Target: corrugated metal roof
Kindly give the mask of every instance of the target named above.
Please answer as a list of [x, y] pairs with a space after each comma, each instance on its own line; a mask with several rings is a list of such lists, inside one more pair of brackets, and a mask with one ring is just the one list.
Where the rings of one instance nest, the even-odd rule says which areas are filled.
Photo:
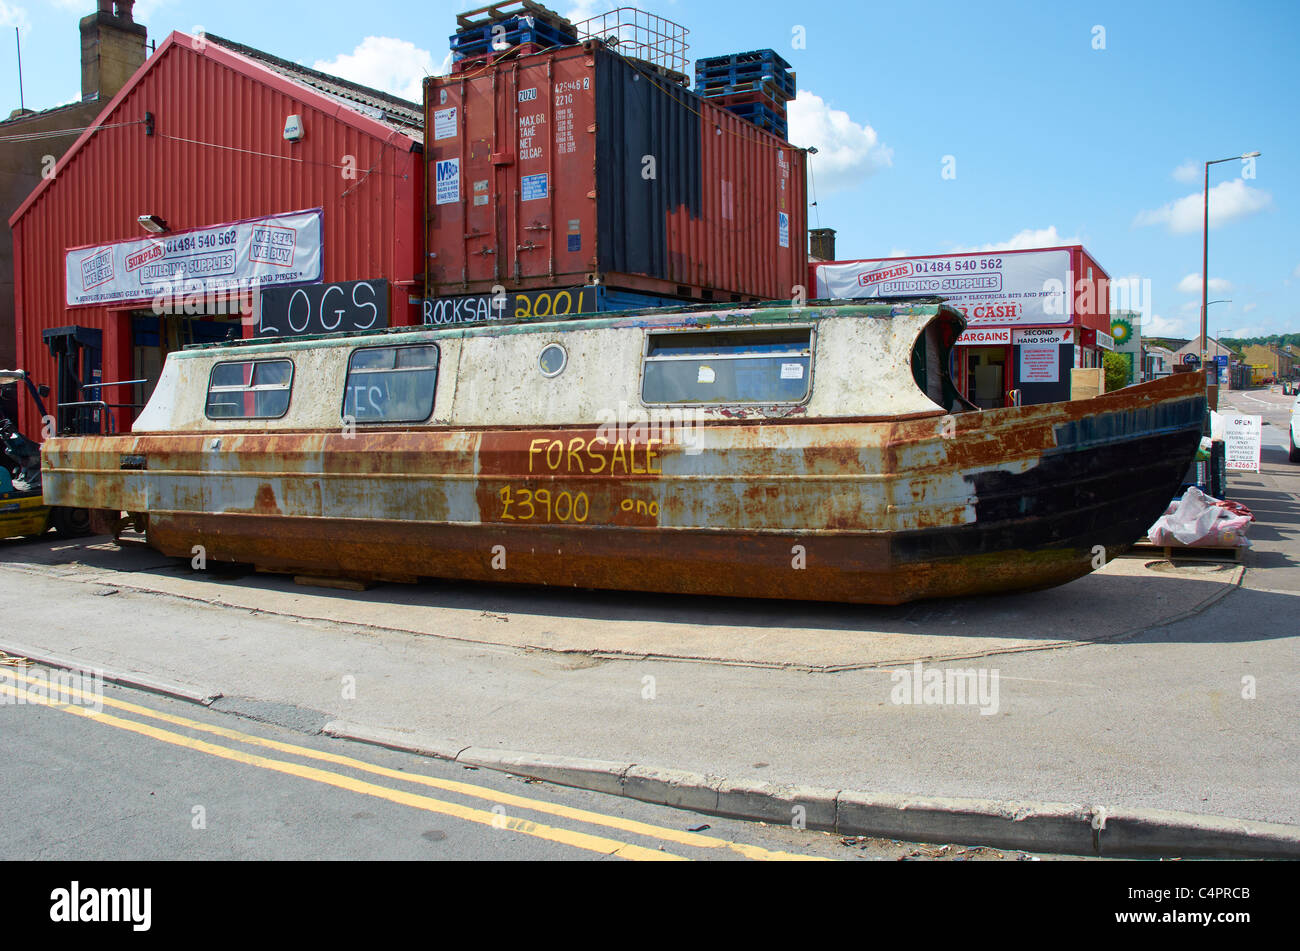
[[285, 77], [332, 97], [360, 113], [422, 141], [424, 120], [422, 106], [381, 91], [312, 69], [265, 52], [206, 32], [204, 39], [235, 53], [253, 60]]

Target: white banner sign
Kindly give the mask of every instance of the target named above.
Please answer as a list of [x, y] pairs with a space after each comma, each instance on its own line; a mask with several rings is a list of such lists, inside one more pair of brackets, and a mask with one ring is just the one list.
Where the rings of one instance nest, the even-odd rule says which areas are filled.
[[966, 329], [955, 341], [955, 346], [987, 346], [1010, 345], [1012, 340], [1010, 328], [980, 329]]
[[997, 325], [1070, 324], [1072, 320], [1070, 257], [1068, 250], [980, 253], [918, 258], [880, 259], [816, 266], [818, 298], [860, 299], [913, 297], [943, 297], [966, 315], [969, 325]]
[[315, 210], [221, 225], [68, 251], [65, 258], [67, 304], [71, 306], [123, 301], [148, 300], [160, 294], [213, 293], [244, 288], [317, 282], [322, 279], [322, 211]]
[[1040, 329], [1020, 330], [1014, 331], [1014, 342], [1018, 345], [1067, 345], [1075, 343], [1074, 328], [1063, 328], [1061, 329]]
[[1053, 383], [1059, 382], [1060, 349], [1056, 344], [1022, 344], [1020, 350], [1020, 362], [1018, 378], [1020, 383], [1038, 383], [1042, 382]]
[[1226, 469], [1230, 471], [1240, 471], [1259, 472], [1262, 446], [1262, 416], [1239, 416], [1229, 415], [1225, 417], [1226, 423], [1225, 437]]

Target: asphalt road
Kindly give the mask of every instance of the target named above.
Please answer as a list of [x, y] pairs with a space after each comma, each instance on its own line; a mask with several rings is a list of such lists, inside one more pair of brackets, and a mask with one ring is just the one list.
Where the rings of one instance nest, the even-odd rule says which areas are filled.
[[[925, 846], [882, 840], [848, 840], [823, 832], [731, 820], [543, 783], [315, 734], [321, 715], [309, 710], [245, 701], [242, 716], [230, 702], [222, 712], [136, 690], [82, 682], [56, 706], [14, 689], [47, 679], [47, 668], [10, 663], [0, 695], [0, 724], [4, 745], [0, 773], [0, 860], [491, 860], [801, 860], [993, 859], [1022, 857], [989, 849]], [[249, 716], [280, 720], [285, 727]]]
[[[420, 757], [330, 739], [223, 714], [178, 701], [107, 685], [99, 714], [90, 702], [61, 709], [36, 703], [0, 706], [0, 728], [5, 738], [0, 859], [346, 859], [350, 858], [523, 860], [627, 858], [631, 859], [840, 857], [850, 852], [830, 835], [748, 825], [523, 780]], [[308, 722], [312, 712], [280, 709], [274, 715]], [[40, 678], [42, 669], [9, 668], [17, 677]]]

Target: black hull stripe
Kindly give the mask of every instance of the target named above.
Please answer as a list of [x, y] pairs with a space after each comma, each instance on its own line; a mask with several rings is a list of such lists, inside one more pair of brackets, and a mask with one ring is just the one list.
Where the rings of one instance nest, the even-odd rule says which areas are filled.
[[[1097, 545], [1112, 548], [1134, 543], [1164, 511], [1178, 488], [1200, 441], [1200, 428], [1050, 456], [1025, 473], [990, 472], [975, 476], [976, 522], [965, 526], [900, 533], [892, 537], [891, 548], [895, 564], [922, 563], [1011, 551], [1090, 550]], [[1145, 465], [1133, 465], [1139, 459], [1157, 460]]]

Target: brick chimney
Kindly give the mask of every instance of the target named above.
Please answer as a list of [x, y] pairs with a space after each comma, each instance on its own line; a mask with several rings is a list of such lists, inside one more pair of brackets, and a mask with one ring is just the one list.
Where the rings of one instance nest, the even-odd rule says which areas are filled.
[[146, 58], [145, 44], [147, 31], [144, 25], [135, 23], [132, 18], [133, 0], [98, 0], [98, 11], [80, 20], [83, 101], [96, 98], [106, 101], [120, 91]]
[[821, 228], [819, 229], [810, 229], [809, 233], [811, 246], [810, 250], [811, 256], [822, 261], [836, 261], [835, 255], [836, 231], [830, 228]]

